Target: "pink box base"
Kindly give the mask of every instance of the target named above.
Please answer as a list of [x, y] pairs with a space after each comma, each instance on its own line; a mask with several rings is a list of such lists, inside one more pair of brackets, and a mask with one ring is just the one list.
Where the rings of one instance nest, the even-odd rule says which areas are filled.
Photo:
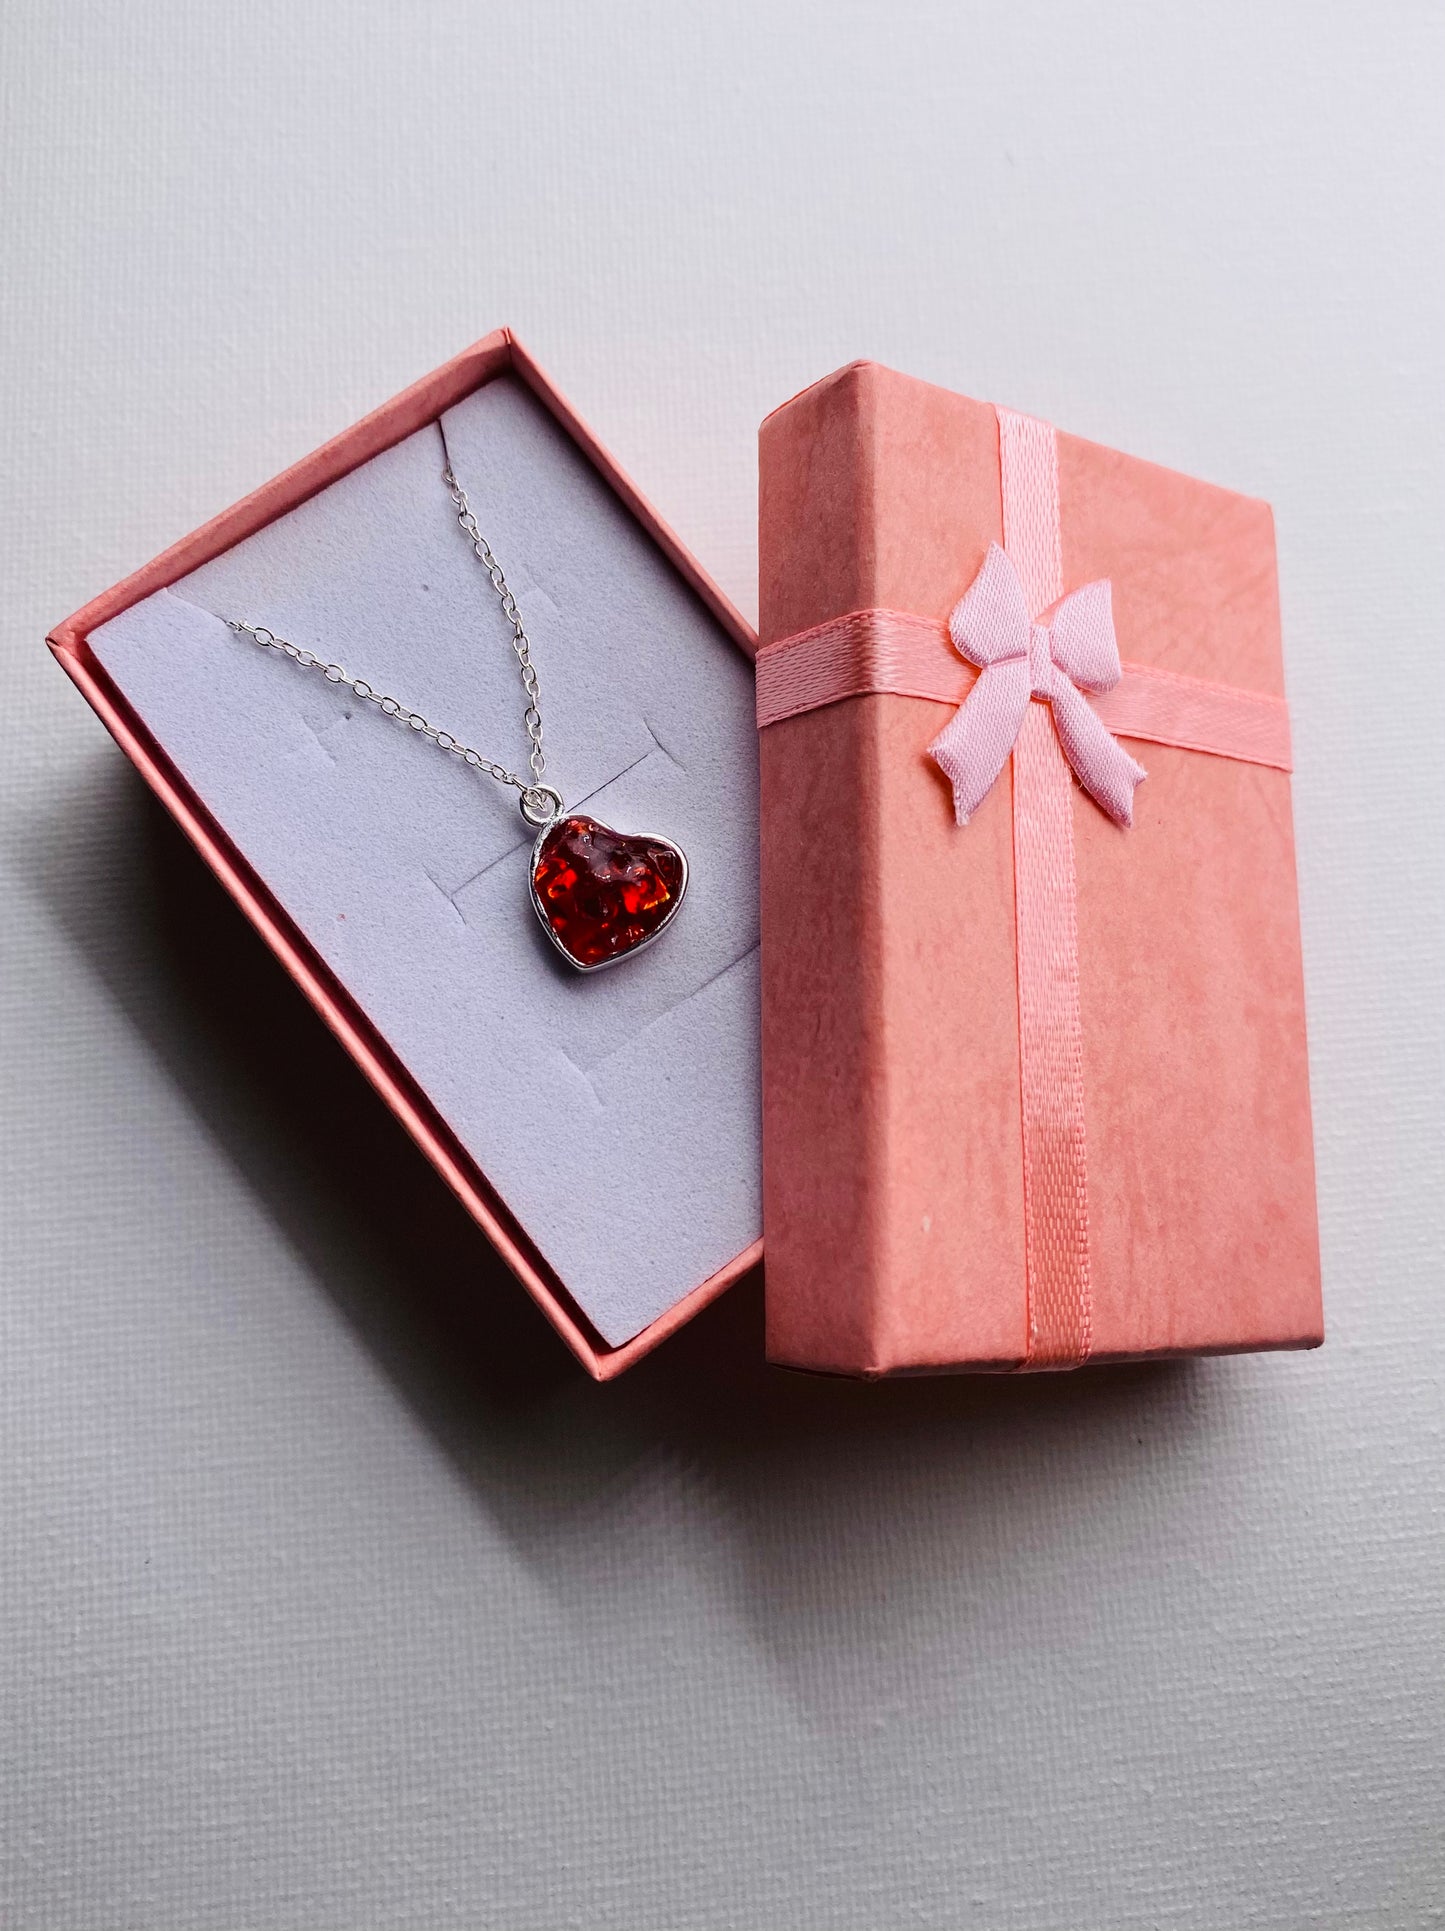
[[420, 428], [500, 374], [513, 373], [537, 397], [659, 547], [745, 656], [755, 656], [756, 638], [744, 619], [605, 449], [511, 332], [500, 328], [185, 538], [57, 626], [47, 640], [55, 656], [119, 745], [288, 972], [476, 1222], [590, 1375], [608, 1381], [641, 1359], [761, 1260], [762, 1242], [753, 1243], [622, 1346], [609, 1348], [595, 1333], [569, 1293], [378, 1034], [222, 831], [115, 688], [87, 646], [90, 632], [210, 560]]

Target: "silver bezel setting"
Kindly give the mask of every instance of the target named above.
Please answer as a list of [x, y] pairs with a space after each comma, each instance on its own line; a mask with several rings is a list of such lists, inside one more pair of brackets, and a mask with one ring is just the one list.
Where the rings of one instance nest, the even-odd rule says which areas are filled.
[[593, 816], [585, 811], [560, 809], [555, 815], [539, 828], [532, 850], [528, 876], [529, 896], [542, 929], [554, 947], [573, 970], [581, 974], [593, 974], [627, 962], [644, 952], [667, 932], [680, 910], [687, 892], [690, 874], [687, 856], [682, 848], [664, 834], [647, 831], [627, 831], [594, 818], [594, 822], [621, 836], [643, 839], [666, 847], [678, 855], [682, 870], [681, 881], [671, 908], [655, 931], [625, 951], [593, 964], [580, 963], [570, 952], [551, 926], [536, 887], [536, 872], [544, 842], [552, 831], [567, 819]]

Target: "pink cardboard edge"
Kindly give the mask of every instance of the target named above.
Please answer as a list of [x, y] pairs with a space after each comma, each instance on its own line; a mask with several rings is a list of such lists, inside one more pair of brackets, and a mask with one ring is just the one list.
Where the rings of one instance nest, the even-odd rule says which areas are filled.
[[614, 1378], [670, 1336], [762, 1259], [763, 1242], [755, 1241], [633, 1338], [613, 1349], [601, 1341], [557, 1277], [496, 1197], [483, 1172], [456, 1141], [373, 1027], [269, 893], [110, 682], [88, 648], [92, 630], [195, 569], [409, 435], [504, 371], [516, 373], [582, 451], [749, 659], [756, 656], [757, 638], [745, 619], [618, 465], [509, 328], [494, 331], [188, 535], [52, 629], [46, 643], [106, 728], [302, 991], [476, 1222], [585, 1369], [598, 1382]]

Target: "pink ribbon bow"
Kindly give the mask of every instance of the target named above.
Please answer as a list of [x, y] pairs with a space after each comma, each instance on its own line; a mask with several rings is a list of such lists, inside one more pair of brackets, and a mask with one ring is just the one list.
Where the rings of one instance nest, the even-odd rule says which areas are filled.
[[966, 824], [998, 777], [1023, 725], [1031, 698], [1049, 703], [1060, 744], [1081, 786], [1117, 825], [1131, 826], [1134, 790], [1147, 774], [1114, 738], [1081, 693], [1108, 691], [1120, 682], [1122, 670], [1112, 619], [1110, 582], [1106, 579], [1088, 583], [1059, 600], [1048, 623], [1032, 622], [1018, 570], [1006, 550], [992, 542], [982, 568], [949, 617], [949, 631], [954, 647], [982, 673], [962, 705], [928, 750], [952, 784], [957, 824]]

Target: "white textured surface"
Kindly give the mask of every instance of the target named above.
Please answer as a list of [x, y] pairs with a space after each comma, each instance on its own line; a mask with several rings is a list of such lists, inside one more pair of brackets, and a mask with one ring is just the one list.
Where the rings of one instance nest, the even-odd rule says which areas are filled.
[[[91, 647], [166, 752], [417, 1081], [607, 1342], [623, 1344], [761, 1237], [756, 740], [751, 665], [550, 416], [515, 378], [502, 377], [211, 562], [95, 631]], [[581, 976], [560, 959], [530, 907], [526, 880], [535, 837], [506, 791], [323, 679], [236, 637], [220, 620], [243, 617], [345, 668], [515, 769], [526, 747], [511, 630], [455, 519], [441, 476], [449, 460], [521, 603], [542, 685], [552, 777], [569, 802], [622, 829], [669, 834], [689, 854], [690, 886], [671, 936], [620, 970]]]
[[[9, 1928], [469, 1926], [694, 1931], [1113, 1931], [1428, 1926], [1445, 1898], [1442, 1098], [1445, 389], [1441, 10], [1432, 3], [727, 5], [118, 7], [12, 0], [0, 16], [4, 345], [3, 1183], [0, 1187], [0, 1918]], [[47, 623], [500, 319], [512, 321], [728, 588], [751, 604], [754, 426], [767, 407], [846, 358], [865, 353], [1273, 500], [1281, 540], [1330, 1336], [1323, 1353], [1032, 1382], [838, 1387], [766, 1374], [750, 1289], [614, 1387], [587, 1385], [505, 1280], [475, 1291], [476, 1242], [153, 811], [37, 641]]]

